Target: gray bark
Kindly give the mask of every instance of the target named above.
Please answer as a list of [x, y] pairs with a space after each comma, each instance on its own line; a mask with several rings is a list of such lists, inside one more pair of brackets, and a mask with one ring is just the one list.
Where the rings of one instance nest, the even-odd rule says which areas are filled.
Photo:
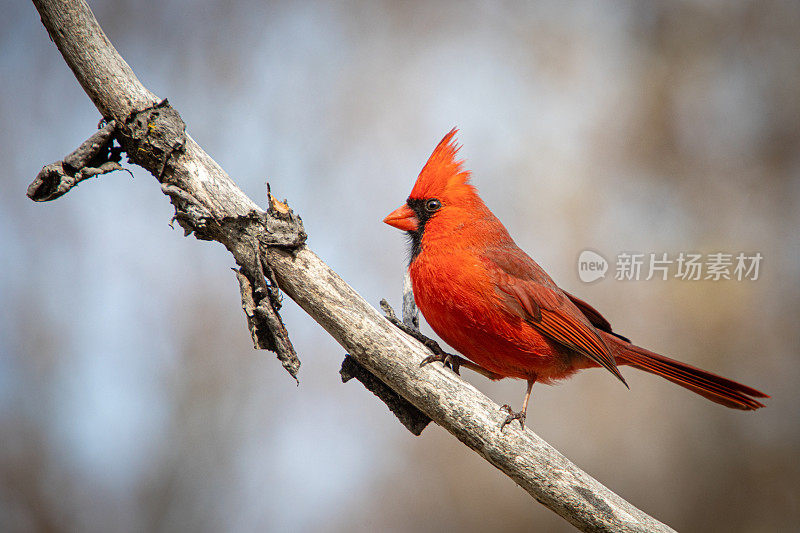
[[[449, 370], [436, 363], [420, 367], [419, 362], [430, 354], [421, 344], [390, 324], [302, 242], [304, 235], [291, 234], [298, 227], [270, 216], [251, 201], [187, 133], [178, 114], [144, 87], [107, 39], [87, 5], [81, 0], [33, 0], [46, 28], [76, 77], [106, 120], [116, 120], [118, 138], [130, 159], [155, 175], [175, 206], [178, 223], [201, 239], [213, 239], [225, 245], [241, 268], [243, 293], [262, 283], [264, 275], [271, 279], [334, 337], [361, 366], [520, 485], [537, 500], [583, 531], [673, 531], [630, 504], [575, 466], [533, 432], [510, 426], [500, 430], [505, 414], [495, 403]], [[258, 301], [243, 299], [255, 318]]]
[[117, 170], [123, 170], [119, 163], [120, 157], [119, 150], [112, 149], [113, 137], [116, 126], [113, 121], [97, 131], [76, 149], [62, 160], [45, 166], [30, 185], [27, 191], [28, 197], [35, 201], [50, 201], [63, 195], [84, 180]]

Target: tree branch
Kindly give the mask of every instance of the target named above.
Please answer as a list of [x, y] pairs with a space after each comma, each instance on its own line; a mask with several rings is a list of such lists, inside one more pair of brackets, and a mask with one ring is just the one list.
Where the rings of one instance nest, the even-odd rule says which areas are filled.
[[35, 201], [48, 201], [58, 198], [86, 179], [117, 170], [123, 170], [119, 163], [121, 156], [121, 148], [112, 148], [115, 123], [111, 121], [92, 135], [75, 150], [62, 160], [45, 166], [30, 185], [27, 191], [28, 197]]
[[159, 180], [175, 206], [178, 223], [201, 239], [214, 239], [226, 246], [244, 272], [260, 272], [259, 263], [272, 272], [279, 286], [334, 337], [359, 364], [519, 484], [535, 498], [583, 531], [673, 531], [602, 486], [529, 430], [499, 430], [505, 415], [491, 400], [441, 365], [418, 366], [429, 353], [423, 346], [388, 322], [300, 240], [275, 242], [275, 221], [249, 199], [184, 130], [178, 114], [144, 87], [105, 36], [87, 5], [81, 0], [34, 0], [45, 27], [87, 94], [107, 120], [116, 120], [118, 139], [131, 160], [147, 169]]

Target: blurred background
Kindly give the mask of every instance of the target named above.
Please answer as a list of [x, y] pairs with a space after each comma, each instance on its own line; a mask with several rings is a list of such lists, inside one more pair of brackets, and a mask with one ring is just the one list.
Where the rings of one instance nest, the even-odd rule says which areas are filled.
[[[302, 215], [312, 248], [375, 306], [382, 296], [398, 305], [407, 252], [403, 236], [380, 220], [403, 201], [433, 147], [452, 126], [459, 126], [463, 156], [484, 199], [523, 247], [566, 289], [596, 305], [618, 330], [642, 345], [752, 385], [774, 396], [756, 414], [728, 410], [657, 378], [626, 369], [630, 392], [601, 370], [588, 371], [556, 387], [536, 386], [528, 424], [569, 458], [637, 506], [681, 531], [790, 531], [800, 521], [800, 335], [800, 4], [793, 2], [507, 2], [328, 3], [239, 1], [119, 0], [91, 2], [103, 29], [146, 86], [179, 109], [193, 136], [256, 202], [264, 203], [266, 181]], [[92, 133], [100, 117], [58, 54], [29, 2], [4, 2], [0, 28], [0, 436], [0, 531], [571, 531], [570, 526], [437, 426], [414, 438], [358, 383], [341, 384], [338, 372], [344, 351], [291, 301], [282, 313], [303, 363], [298, 387], [270, 353], [253, 351], [240, 305], [232, 258], [217, 244], [187, 239], [168, 225], [173, 210], [151, 176], [136, 167], [86, 182], [55, 203], [33, 204], [24, 189], [43, 165], [61, 158]], [[618, 252], [761, 252], [764, 257], [758, 281], [578, 281], [576, 258], [587, 247], [612, 259]], [[520, 404], [525, 388], [519, 380], [492, 383], [467, 371], [464, 377], [499, 403]]]

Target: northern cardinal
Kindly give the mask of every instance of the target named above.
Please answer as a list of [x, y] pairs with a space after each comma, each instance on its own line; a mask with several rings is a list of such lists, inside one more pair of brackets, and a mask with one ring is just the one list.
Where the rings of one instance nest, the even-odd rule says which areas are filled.
[[523, 426], [532, 387], [535, 382], [550, 384], [586, 368], [603, 367], [628, 386], [617, 366], [628, 365], [662, 377], [719, 404], [735, 409], [754, 410], [765, 406], [753, 398], [769, 398], [766, 394], [744, 385], [633, 345], [628, 339], [612, 331], [609, 322], [589, 304], [560, 289], [542, 268], [516, 245], [503, 225], [485, 205], [470, 182], [470, 174], [455, 157], [459, 148], [453, 141], [457, 130], [453, 129], [439, 143], [421, 171], [406, 203], [387, 216], [384, 222], [407, 233], [411, 249], [409, 269], [415, 301], [432, 329], [445, 341], [474, 363], [473, 368], [494, 379], [509, 377], [527, 379], [527, 389], [521, 412], [513, 412], [507, 405], [508, 416], [502, 426], [517, 418]]

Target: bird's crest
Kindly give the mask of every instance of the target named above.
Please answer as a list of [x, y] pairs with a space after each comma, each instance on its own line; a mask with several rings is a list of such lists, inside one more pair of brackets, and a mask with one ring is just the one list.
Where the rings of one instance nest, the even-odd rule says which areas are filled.
[[470, 173], [462, 168], [463, 160], [456, 160], [457, 151], [461, 148], [456, 143], [454, 138], [458, 130], [454, 127], [438, 144], [421, 171], [409, 196], [410, 199], [436, 198], [455, 200], [461, 197], [470, 197], [475, 195], [474, 187], [469, 183]]

